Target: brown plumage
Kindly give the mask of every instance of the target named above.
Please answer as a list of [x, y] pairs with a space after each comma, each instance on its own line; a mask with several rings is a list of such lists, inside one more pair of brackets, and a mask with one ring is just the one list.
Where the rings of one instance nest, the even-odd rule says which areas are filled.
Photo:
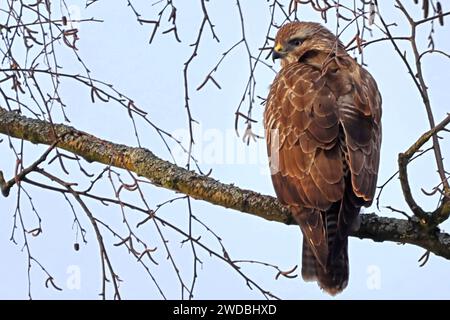
[[360, 207], [371, 205], [376, 186], [381, 140], [381, 98], [375, 81], [370, 74], [350, 57], [339, 40], [328, 30], [319, 24], [310, 22], [292, 22], [281, 27], [276, 36], [273, 57], [281, 59], [281, 69], [271, 86], [264, 115], [264, 122], [273, 183], [278, 199], [283, 203], [290, 206], [294, 218], [301, 228], [304, 238], [303, 242], [302, 275], [305, 280], [317, 281], [322, 289], [333, 295], [342, 291], [347, 285], [349, 272], [347, 247], [348, 235], [352, 228], [358, 227]]

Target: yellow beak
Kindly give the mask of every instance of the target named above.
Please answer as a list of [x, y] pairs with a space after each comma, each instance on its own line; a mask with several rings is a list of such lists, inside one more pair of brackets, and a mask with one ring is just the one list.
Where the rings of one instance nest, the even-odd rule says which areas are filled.
[[275, 51], [277, 52], [281, 52], [283, 50], [283, 46], [279, 43], [278, 42], [274, 48]]
[[273, 49], [272, 56], [272, 60], [275, 61], [277, 59], [283, 58], [285, 54], [283, 51], [283, 46], [279, 43], [277, 43], [275, 47]]

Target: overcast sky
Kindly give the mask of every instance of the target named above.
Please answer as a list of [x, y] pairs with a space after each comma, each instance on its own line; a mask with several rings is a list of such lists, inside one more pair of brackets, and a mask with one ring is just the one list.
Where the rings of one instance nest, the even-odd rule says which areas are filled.
[[[79, 25], [78, 52], [96, 79], [105, 80], [134, 100], [137, 106], [148, 112], [150, 120], [175, 135], [187, 138], [187, 119], [184, 104], [183, 64], [190, 55], [202, 17], [199, 1], [176, 1], [178, 30], [182, 43], [177, 43], [172, 34], [162, 35], [159, 31], [153, 43], [148, 45], [152, 25], [139, 25], [125, 1], [100, 1], [84, 10], [84, 1], [66, 0], [73, 13], [83, 18], [102, 18], [104, 23], [87, 23]], [[207, 6], [221, 43], [216, 43], [207, 29], [189, 74], [191, 112], [199, 124], [194, 126], [196, 141], [193, 152], [205, 172], [212, 168], [211, 176], [225, 183], [233, 183], [240, 187], [274, 195], [267, 164], [264, 139], [246, 146], [234, 132], [234, 113], [243, 93], [248, 77], [248, 60], [244, 46], [240, 46], [227, 57], [213, 76], [223, 89], [219, 89], [210, 82], [200, 91], [195, 90], [218, 61], [223, 53], [241, 38], [239, 16], [235, 1], [209, 1]], [[29, 239], [32, 253], [54, 277], [62, 292], [45, 287], [45, 276], [35, 263], [32, 268], [32, 293], [34, 298], [67, 299], [96, 299], [101, 290], [101, 267], [95, 235], [82, 211], [75, 207], [87, 232], [88, 243], [75, 252], [76, 233], [72, 227], [73, 213], [61, 195], [26, 186], [43, 221], [43, 234]], [[450, 298], [450, 262], [432, 255], [425, 267], [419, 267], [418, 260], [425, 250], [414, 246], [349, 238], [350, 278], [348, 288], [335, 299], [411, 299]], [[407, 149], [428, 127], [424, 107], [402, 62], [387, 41], [369, 46], [364, 52], [368, 69], [377, 81], [383, 98], [383, 140], [379, 180], [379, 186], [397, 170], [397, 154]], [[193, 200], [193, 213], [220, 236], [232, 259], [247, 259], [268, 262], [288, 271], [301, 261], [301, 237], [299, 227], [266, 221], [257, 217]], [[66, 111], [72, 126], [110, 141], [137, 146], [132, 124], [125, 110], [114, 103], [91, 102], [90, 90], [70, 80], [63, 80], [61, 90], [67, 106]], [[10, 197], [0, 199], [0, 253], [2, 251], [0, 299], [27, 298], [27, 260], [20, 231], [16, 234], [17, 246], [10, 241], [17, 198], [13, 191]], [[197, 248], [201, 262], [194, 297], [200, 299], [259, 299], [264, 297], [256, 290], [248, 290], [243, 279], [229, 266]], [[113, 263], [120, 277], [123, 298], [160, 299], [161, 295], [145, 272], [125, 248], [111, 246], [119, 241], [105, 234]], [[275, 280], [276, 271], [258, 265], [242, 264], [242, 270], [264, 288], [284, 299], [329, 299], [314, 283], [305, 283], [300, 278]], [[437, 56], [427, 56], [423, 61], [437, 123], [448, 112], [450, 67], [447, 59]], [[180, 297], [180, 285], [154, 228], [147, 226], [138, 230], [139, 235], [158, 248], [154, 255], [158, 265], [149, 264], [166, 297], [175, 299]], [[255, 56], [263, 43], [270, 16], [266, 1], [242, 0], [249, 48]], [[414, 162], [409, 171], [415, 198], [425, 209], [433, 210], [437, 199], [424, 196], [419, 189], [429, 190], [438, 183], [435, 164], [431, 153]], [[180, 245], [183, 238], [166, 228], [162, 228], [185, 282], [190, 283], [193, 263], [190, 244]], [[403, 217], [382, 207], [390, 205], [398, 209], [408, 211], [396, 178], [385, 189], [381, 198], [381, 213], [374, 207], [363, 210], [391, 217]], [[163, 159], [170, 160], [170, 155], [156, 132], [139, 119], [137, 123], [142, 146], [148, 148]], [[186, 230], [188, 217], [185, 201], [179, 201], [158, 211], [159, 215]], [[126, 229], [121, 224], [122, 215], [119, 207], [107, 207], [87, 201], [94, 213], [124, 233]], [[265, 98], [275, 73], [261, 64], [256, 72], [257, 94]], [[62, 43], [58, 48], [64, 72], [76, 73], [83, 72], [70, 49]], [[0, 167], [8, 178], [14, 174], [15, 158], [2, 135]], [[149, 205], [154, 206], [174, 196], [172, 192], [146, 185], [145, 192]], [[387, 22], [398, 22], [395, 35], [408, 35], [405, 22], [389, 4], [381, 8]], [[144, 19], [155, 19], [163, 4], [148, 5], [148, 1], [134, 1]], [[450, 51], [448, 22], [444, 28], [436, 26], [435, 41], [440, 50]], [[198, 224], [194, 224], [194, 234], [220, 253], [220, 245]], [[253, 114], [255, 132], [262, 135], [262, 107], [257, 100]], [[76, 165], [72, 165], [67, 180], [80, 182], [80, 189], [89, 184], [89, 178], [81, 177]], [[27, 227], [36, 226], [27, 198], [21, 197]], [[45, 147], [26, 144], [26, 161], [31, 162]], [[299, 11], [301, 20], [320, 21], [319, 15], [305, 8]], [[97, 190], [101, 194], [114, 196], [106, 180]], [[127, 211], [127, 217], [134, 225], [143, 219], [142, 215]], [[429, 26], [424, 26], [419, 35], [423, 41], [419, 44], [425, 49]], [[99, 173], [104, 166], [84, 163], [89, 172]], [[346, 44], [354, 35], [351, 28], [341, 36]], [[442, 147], [444, 156], [449, 157], [450, 143], [444, 140]], [[53, 110], [54, 121], [64, 122], [60, 111]], [[186, 157], [174, 148], [175, 157], [183, 164]], [[48, 166], [49, 171], [62, 174], [55, 163]], [[54, 17], [61, 15], [59, 5], [54, 5]], [[24, 57], [24, 49], [17, 48], [16, 55]], [[334, 31], [335, 25], [331, 18], [328, 27]], [[73, 283], [74, 274], [79, 275], [79, 282]], [[420, 16], [419, 6], [411, 8]], [[381, 33], [375, 30], [374, 37], [380, 37]], [[166, 23], [161, 30], [171, 27]], [[241, 122], [240, 133], [245, 128]], [[128, 199], [137, 199], [131, 194]]]

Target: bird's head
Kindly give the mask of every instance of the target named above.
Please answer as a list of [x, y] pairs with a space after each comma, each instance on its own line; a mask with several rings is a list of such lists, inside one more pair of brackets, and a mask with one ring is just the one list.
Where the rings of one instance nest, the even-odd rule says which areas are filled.
[[338, 40], [334, 34], [320, 24], [312, 22], [291, 22], [284, 25], [279, 29], [275, 38], [275, 43], [272, 55], [273, 60], [277, 59], [281, 59], [281, 63], [282, 67], [288, 64], [299, 60], [308, 52], [323, 52], [328, 53], [336, 49], [342, 49], [343, 47], [342, 43]]

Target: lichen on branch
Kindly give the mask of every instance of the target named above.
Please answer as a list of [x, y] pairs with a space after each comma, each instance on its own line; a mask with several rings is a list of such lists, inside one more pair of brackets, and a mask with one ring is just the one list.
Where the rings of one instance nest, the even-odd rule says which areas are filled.
[[[63, 124], [52, 124], [48, 122], [29, 118], [0, 107], [0, 133], [15, 138], [26, 140], [36, 144], [55, 145], [59, 148], [69, 151], [91, 162], [97, 162], [131, 171], [146, 178], [154, 185], [175, 191], [209, 203], [251, 214], [268, 220], [289, 224], [293, 223], [288, 208], [282, 205], [276, 198], [250, 190], [243, 189], [231, 184], [226, 184], [207, 176], [183, 168], [159, 158], [148, 149], [132, 147], [103, 140], [92, 135]], [[450, 235], [436, 230], [432, 232], [425, 232], [415, 217], [407, 220], [383, 217], [373, 214], [361, 214], [361, 224], [359, 230], [352, 233], [354, 237], [370, 239], [378, 242], [389, 241], [412, 244], [423, 248], [445, 258], [450, 260]], [[2, 186], [6, 183], [4, 178], [0, 182]], [[9, 188], [14, 185], [10, 183]]]

